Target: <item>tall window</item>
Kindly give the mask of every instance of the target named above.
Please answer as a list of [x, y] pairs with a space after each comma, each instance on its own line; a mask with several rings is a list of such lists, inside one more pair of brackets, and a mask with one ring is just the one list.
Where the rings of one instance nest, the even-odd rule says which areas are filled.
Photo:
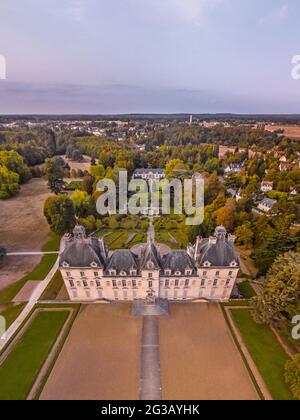
[[189, 285], [189, 279], [186, 279], [185, 282], [185, 287], [188, 287]]
[[205, 279], [202, 279], [201, 282], [201, 287], [204, 287], [205, 285], [205, 281], [206, 283]]
[[126, 287], [126, 280], [122, 280], [122, 287]]
[[96, 286], [99, 287], [101, 287], [101, 284], [99, 280], [96, 281]]
[[230, 285], [231, 279], [227, 279], [226, 284], [226, 286], [229, 286]]
[[135, 288], [137, 287], [137, 283], [136, 280], [132, 280], [132, 287]]
[[165, 287], [169, 287], [170, 283], [169, 279], [168, 278], [165, 282]]
[[230, 271], [229, 274], [229, 276], [232, 276], [233, 275], [233, 271]]
[[153, 273], [148, 273], [148, 278], [152, 278], [153, 277]]
[[216, 276], [220, 276], [220, 271], [217, 271], [216, 274]]
[[207, 276], [207, 271], [204, 271], [203, 274], [203, 276]]
[[112, 285], [114, 288], [117, 287], [117, 283], [116, 280], [112, 280]]
[[151, 288], [153, 287], [153, 282], [151, 281], [148, 282], [148, 287]]
[[73, 280], [69, 280], [70, 287], [73, 288], [74, 286], [74, 281]]
[[85, 277], [85, 272], [80, 272], [80, 276], [83, 277]]
[[99, 277], [99, 273], [98, 272], [94, 272], [94, 277]]
[[84, 287], [88, 287], [88, 284], [86, 280], [83, 280], [83, 285]]
[[71, 277], [71, 272], [66, 272], [67, 277]]
[[213, 285], [215, 288], [218, 284], [218, 279], [215, 279]]
[[175, 287], [178, 287], [179, 285], [179, 279], [176, 279], [175, 282]]

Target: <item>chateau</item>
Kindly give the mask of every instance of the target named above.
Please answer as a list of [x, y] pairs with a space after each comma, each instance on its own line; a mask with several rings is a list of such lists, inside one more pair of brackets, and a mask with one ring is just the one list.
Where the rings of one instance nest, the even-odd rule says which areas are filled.
[[144, 300], [150, 294], [155, 297], [174, 301], [193, 300], [202, 299], [206, 301], [226, 301], [230, 299], [236, 280], [240, 265], [239, 254], [235, 252], [234, 243], [235, 237], [227, 233], [225, 227], [217, 227], [214, 236], [207, 239], [198, 237], [195, 246], [190, 246], [185, 250], [173, 250], [165, 254], [161, 252], [160, 247], [150, 237], [147, 244], [140, 246], [139, 255], [129, 250], [117, 250], [110, 253], [103, 239], [86, 236], [85, 229], [81, 226], [76, 226], [72, 235], [65, 236], [62, 242], [60, 260], [60, 270], [71, 301], [94, 302], [98, 300], [117, 301], [125, 301]]

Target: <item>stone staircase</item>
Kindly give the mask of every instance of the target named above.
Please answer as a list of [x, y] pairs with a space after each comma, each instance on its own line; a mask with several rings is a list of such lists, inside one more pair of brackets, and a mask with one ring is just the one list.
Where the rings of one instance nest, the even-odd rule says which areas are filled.
[[147, 303], [143, 301], [136, 301], [133, 303], [133, 307], [132, 312], [133, 312], [133, 316], [168, 316], [169, 314], [169, 305], [168, 300], [162, 299], [157, 299], [155, 303], [151, 304]]

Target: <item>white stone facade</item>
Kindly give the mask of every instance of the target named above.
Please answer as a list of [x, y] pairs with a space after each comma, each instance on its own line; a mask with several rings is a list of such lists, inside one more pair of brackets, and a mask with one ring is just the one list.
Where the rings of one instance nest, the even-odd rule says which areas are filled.
[[[185, 251], [172, 251], [164, 257], [160, 255], [159, 247], [151, 241], [144, 246], [140, 257], [127, 250], [115, 251], [109, 256], [102, 240], [88, 238], [81, 236], [70, 239], [66, 243], [60, 258], [60, 270], [71, 301], [88, 302], [94, 302], [98, 300], [117, 301], [131, 301], [139, 299], [145, 299], [149, 291], [153, 292], [156, 297], [176, 301], [182, 301], [202, 299], [209, 301], [228, 301], [235, 285], [239, 269], [239, 258], [234, 249], [232, 237], [225, 238], [224, 233], [218, 236], [207, 239], [198, 238], [196, 245]], [[227, 264], [219, 266], [213, 264], [219, 259], [227, 260]], [[100, 250], [98, 257], [92, 248], [92, 241], [94, 249]], [[85, 262], [79, 267], [81, 255]], [[95, 245], [97, 240], [101, 246]], [[79, 255], [73, 255], [76, 251]]]

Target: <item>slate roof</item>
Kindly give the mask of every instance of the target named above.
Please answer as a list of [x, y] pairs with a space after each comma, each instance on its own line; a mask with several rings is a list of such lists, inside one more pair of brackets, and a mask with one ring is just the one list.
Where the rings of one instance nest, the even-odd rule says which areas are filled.
[[208, 261], [212, 267], [230, 267], [233, 262], [237, 263], [238, 267], [240, 263], [239, 254], [235, 250], [234, 244], [227, 236], [227, 232], [224, 226], [218, 226], [215, 231], [215, 236], [209, 239], [203, 239], [198, 247], [197, 251], [196, 264], [201, 267]]
[[114, 270], [116, 271], [116, 275], [118, 275], [122, 272], [124, 272], [129, 275], [131, 270], [137, 270], [138, 272], [139, 268], [138, 257], [134, 253], [129, 250], [115, 250], [109, 260], [108, 264], [106, 268], [106, 274], [109, 274], [109, 270]]
[[75, 239], [71, 242], [66, 244], [66, 248], [62, 253], [60, 257], [60, 263], [61, 267], [65, 262], [71, 267], [90, 267], [94, 262], [99, 267], [103, 267], [104, 262], [101, 257], [96, 246], [90, 240], [86, 239]]
[[104, 270], [105, 275], [110, 275], [110, 270], [114, 270], [118, 276], [123, 272], [130, 276], [132, 270], [136, 270], [136, 275], [140, 275], [141, 270], [146, 269], [160, 270], [163, 274], [165, 270], [171, 270], [171, 275], [177, 275], [174, 273], [179, 272], [184, 275], [186, 270], [191, 270], [193, 275], [196, 271], [197, 267], [203, 267], [207, 261], [210, 267], [230, 267], [234, 261], [239, 267], [239, 255], [235, 250], [233, 240], [228, 236], [225, 228], [221, 226], [216, 229], [214, 237], [207, 239], [198, 238], [196, 246], [189, 247], [188, 251], [182, 250], [174, 250], [163, 256], [160, 255], [159, 248], [153, 241], [149, 240], [148, 244], [142, 250], [140, 258], [130, 250], [115, 250], [109, 259], [108, 254], [108, 249], [102, 239], [86, 237], [85, 231], [77, 227], [74, 231], [74, 237], [67, 240], [63, 251], [60, 256], [60, 267], [65, 263], [74, 268], [84, 268], [91, 267], [95, 264]]
[[196, 272], [196, 267], [194, 262], [193, 260], [187, 252], [183, 250], [176, 250], [172, 251], [163, 257], [163, 269], [166, 270], [171, 270], [172, 274], [174, 274], [178, 271], [182, 273], [183, 274], [185, 274], [185, 270], [192, 270], [194, 274], [195, 270]]
[[150, 268], [147, 264], [152, 263], [154, 269], [161, 269], [161, 261], [158, 248], [153, 242], [148, 242], [147, 246], [145, 248], [142, 252], [141, 259], [141, 267], [142, 269], [146, 269]]
[[154, 169], [148, 168], [143, 168], [141, 169], [137, 169], [134, 171], [134, 175], [150, 174], [149, 173], [164, 175], [164, 170], [162, 169], [157, 169], [159, 168]]

